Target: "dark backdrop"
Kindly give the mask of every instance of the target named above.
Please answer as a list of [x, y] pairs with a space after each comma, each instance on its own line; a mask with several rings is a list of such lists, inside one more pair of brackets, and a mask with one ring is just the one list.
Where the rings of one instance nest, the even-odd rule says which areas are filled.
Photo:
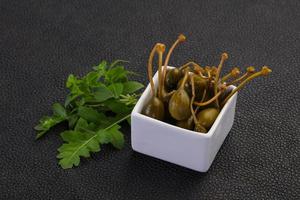
[[[300, 112], [299, 78], [300, 74], [300, 4], [299, 0], [289, 1], [148, 1], [84, 1], [80, 0], [64, 1], [57, 0], [31, 1], [0, 0], [0, 85], [1, 89], [0, 136], [0, 199], [300, 199], [300, 157]], [[102, 59], [110, 60], [122, 58], [130, 61], [128, 68], [144, 75], [139, 80], [146, 84], [146, 62], [151, 47], [158, 41], [171, 45], [179, 33], [185, 33], [188, 41], [176, 50], [170, 64], [178, 65], [192, 59], [204, 65], [218, 63], [221, 52], [226, 51], [231, 55], [226, 65], [228, 69], [233, 66], [268, 65], [274, 70], [270, 77], [257, 79], [239, 94], [234, 125], [210, 169], [208, 173], [199, 173], [133, 152], [130, 146], [130, 128], [126, 126], [123, 130], [126, 134], [126, 145], [124, 150], [117, 151], [108, 146], [99, 153], [93, 155], [91, 159], [83, 160], [78, 168], [63, 170], [57, 165], [56, 150], [62, 142], [58, 134], [64, 127], [55, 128], [44, 138], [38, 141], [34, 140], [35, 132], [32, 128], [41, 116], [50, 113], [50, 105], [57, 101], [63, 101], [66, 94], [64, 86], [66, 77], [71, 73], [83, 75]]]

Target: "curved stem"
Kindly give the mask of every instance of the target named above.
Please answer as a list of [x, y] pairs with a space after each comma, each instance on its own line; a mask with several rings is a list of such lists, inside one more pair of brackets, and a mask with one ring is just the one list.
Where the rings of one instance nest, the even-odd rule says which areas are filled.
[[162, 71], [162, 52], [159, 52], [158, 54], [159, 58], [159, 62], [158, 73], [158, 84], [159, 82], [158, 87], [158, 96], [161, 100], [161, 93], [162, 87], [161, 89], [162, 85], [161, 87], [162, 75], [162, 73], [161, 75]]
[[243, 80], [248, 76], [254, 73], [255, 72], [255, 68], [253, 66], [249, 66], [247, 69], [247, 72], [243, 75], [235, 80], [234, 80], [227, 84], [227, 85], [231, 85], [241, 81]]
[[214, 66], [212, 66], [210, 71], [212, 76], [216, 76], [217, 72], [217, 68]]
[[194, 79], [194, 75], [191, 75], [191, 79], [192, 93], [192, 97], [195, 97], [195, 86]]
[[211, 75], [210, 70], [207, 71], [208, 79], [211, 79], [212, 76]]
[[[223, 53], [221, 57], [220, 63], [219, 63], [216, 74], [215, 78], [214, 89], [214, 93], [215, 95], [219, 92], [217, 90], [219, 79], [220, 73], [222, 69], [223, 65], [225, 61], [226, 60], [228, 59], [228, 55], [227, 53]], [[217, 99], [216, 97], [216, 104], [218, 108], [219, 106], [218, 97]]]
[[246, 73], [241, 76], [238, 78], [226, 84], [227, 85], [232, 85], [245, 79], [249, 74], [247, 71]]
[[184, 69], [188, 67], [193, 64], [192, 60], [191, 62], [186, 63], [178, 68], [181, 70]]
[[158, 65], [158, 95], [161, 100], [162, 97], [162, 66], [163, 58], [163, 54], [165, 50], [165, 45], [163, 44], [159, 44], [158, 48], [157, 49], [158, 54], [159, 58]]
[[228, 57], [228, 54], [227, 53], [223, 53], [221, 56], [221, 59], [217, 69], [216, 78], [215, 76], [216, 84], [218, 82], [221, 70], [222, 70], [223, 65], [226, 59], [227, 61]]
[[204, 101], [206, 94], [207, 90], [205, 88], [203, 94], [203, 95], [201, 99], [200, 103]]
[[238, 76], [240, 73], [240, 71], [238, 67], [233, 68], [230, 72], [231, 73], [229, 73], [223, 77], [221, 79], [221, 83], [223, 83], [228, 79], [232, 77], [233, 78], [239, 77]]
[[148, 65], [147, 70], [148, 74], [148, 78], [150, 83], [151, 88], [151, 92], [153, 96], [156, 96], [155, 91], [154, 83], [153, 78], [153, 68], [152, 64], [153, 62], [153, 58], [155, 54], [157, 46], [157, 44], [156, 44], [151, 51], [150, 56], [149, 54]]
[[194, 66], [194, 69], [196, 67], [200, 69], [202, 69], [202, 67], [193, 61], [191, 61], [185, 64], [178, 68], [180, 69], [184, 69], [189, 66], [192, 65]]
[[193, 118], [195, 124], [196, 124], [198, 123], [197, 118], [195, 112], [193, 108], [193, 105], [195, 97], [195, 88], [194, 77], [193, 74], [191, 79], [192, 91], [192, 96], [190, 104], [190, 108]]
[[199, 72], [199, 74], [203, 79], [207, 79], [209, 78], [205, 76], [205, 74], [204, 76], [202, 72]]
[[183, 79], [179, 88], [179, 89], [183, 89], [186, 82], [188, 78], [188, 73], [190, 72], [186, 71]]
[[166, 91], [165, 90], [165, 83], [164, 83], [165, 81], [166, 71], [170, 57], [176, 46], [181, 42], [185, 41], [185, 36], [181, 34], [181, 35], [178, 36], [178, 38], [171, 47], [168, 52], [165, 60], [163, 69], [162, 84], [162, 90]]
[[207, 132], [205, 128], [199, 123], [196, 116], [197, 111], [198, 113], [199, 107], [198, 105], [197, 107], [194, 111], [193, 106], [193, 105], [195, 97], [195, 90], [194, 77], [193, 75], [191, 80], [192, 90], [192, 97], [191, 101], [190, 106], [191, 111], [195, 126], [196, 126], [202, 130], [200, 131]]
[[221, 78], [221, 83], [223, 83], [231, 77], [231, 72], [227, 74]]
[[211, 103], [217, 99], [221, 94], [223, 92], [219, 91], [214, 97], [209, 100], [205, 102], [194, 102], [195, 105], [200, 106], [205, 106]]
[[267, 67], [263, 67], [261, 71], [255, 73], [248, 77], [235, 88], [225, 99], [222, 103], [221, 105], [224, 106], [227, 101], [238, 91], [242, 89], [246, 84], [255, 78], [260, 76], [264, 76], [268, 75], [271, 71], [272, 70]]
[[207, 79], [212, 80], [211, 67], [209, 66], [205, 66], [204, 71], [206, 73], [207, 77]]

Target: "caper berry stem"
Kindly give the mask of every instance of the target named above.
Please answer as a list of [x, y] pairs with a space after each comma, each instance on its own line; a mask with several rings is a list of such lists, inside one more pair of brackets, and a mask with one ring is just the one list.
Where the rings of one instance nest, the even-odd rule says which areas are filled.
[[159, 57], [158, 64], [158, 96], [161, 100], [162, 98], [162, 66], [163, 58], [163, 54], [165, 51], [165, 45], [160, 43], [157, 46], [157, 52]]
[[190, 106], [191, 111], [194, 121], [195, 125], [197, 122], [197, 120], [196, 115], [193, 108], [193, 105], [195, 97], [195, 88], [194, 77], [192, 74], [191, 80], [192, 92], [192, 96]]
[[206, 96], [206, 94], [207, 90], [205, 88], [200, 102], [200, 103], [203, 102]]
[[209, 78], [202, 74], [204, 73], [200, 72], [198, 73], [201, 78], [205, 79], [209, 79]]
[[206, 72], [200, 65], [193, 61], [189, 61], [191, 62], [188, 62], [180, 67], [178, 68], [181, 70], [182, 70], [190, 66], [193, 66], [193, 72], [202, 76], [202, 78], [206, 78], [207, 80], [207, 77], [202, 74]]
[[[190, 106], [191, 113], [193, 118], [194, 124], [200, 128], [201, 128], [201, 130], [206, 130], [198, 121], [196, 115], [197, 112], [199, 108], [199, 107], [198, 105], [195, 111], [193, 108], [193, 107], [195, 96], [195, 84], [194, 77], [192, 74], [191, 78], [192, 92], [192, 96]], [[203, 131], [205, 132], [207, 131]]]
[[197, 128], [198, 131], [201, 130], [200, 132], [204, 132], [205, 133], [207, 132], [206, 128], [201, 125], [198, 120], [196, 116], [196, 114], [198, 111], [199, 110], [199, 106], [197, 106], [197, 107], [194, 111], [193, 106], [193, 105], [195, 97], [195, 87], [194, 78], [193, 74], [191, 79], [192, 91], [192, 96], [190, 106], [191, 111], [194, 123]]
[[165, 91], [165, 85], [164, 81], [165, 83], [166, 72], [169, 60], [170, 60], [170, 57], [175, 48], [180, 42], [184, 42], [186, 39], [186, 37], [182, 34], [180, 34], [177, 39], [173, 44], [169, 50], [165, 59], [163, 70], [162, 83], [162, 90]]
[[221, 83], [223, 83], [229, 79], [230, 78], [236, 78], [240, 73], [240, 72], [239, 68], [236, 67], [234, 68], [227, 74], [221, 78]]
[[222, 77], [221, 82], [223, 83], [230, 78], [231, 78], [231, 73], [230, 73], [226, 74], [226, 75]]
[[193, 61], [191, 61], [179, 67], [180, 70], [182, 70], [190, 66], [193, 66], [193, 70], [197, 70], [202, 72], [203, 74], [204, 71], [202, 67], [200, 65]]
[[209, 80], [210, 79], [212, 78], [210, 70], [207, 70], [207, 74]]
[[156, 96], [154, 84], [153, 77], [153, 58], [157, 49], [157, 45], [160, 43], [156, 43], [158, 44], [154, 44], [156, 45], [153, 47], [149, 56], [147, 70], [148, 74], [148, 78], [150, 83], [151, 88], [151, 92], [153, 96]]
[[[220, 73], [222, 69], [223, 65], [226, 59], [227, 60], [228, 58], [228, 54], [224, 52], [225, 53], [222, 53], [220, 62], [218, 66], [215, 78], [214, 90], [214, 94], [217, 95], [218, 91], [218, 85]], [[218, 97], [217, 99], [216, 97], [216, 104], [218, 108], [219, 106]]]
[[205, 69], [206, 76], [207, 74], [208, 79], [211, 79], [211, 75], [210, 70], [211, 72], [210, 66], [205, 66], [204, 71]]
[[249, 75], [248, 72], [244, 73], [243, 75], [236, 79], [228, 83], [225, 84], [229, 85], [232, 85], [237, 83], [243, 80]]
[[[224, 52], [225, 53], [222, 53], [220, 62], [218, 66], [216, 75], [215, 79], [216, 83], [218, 82], [219, 78], [223, 65], [226, 59], [227, 61], [228, 57], [228, 54]], [[217, 87], [218, 86], [214, 87], [217, 88]]]
[[227, 101], [238, 91], [242, 89], [245, 85], [255, 78], [259, 77], [260, 76], [267, 76], [270, 72], [271, 74], [272, 70], [266, 66], [263, 66], [261, 70], [261, 71], [255, 73], [248, 77], [237, 86], [225, 99], [221, 104], [223, 107]]
[[246, 73], [243, 74], [243, 75], [227, 84], [228, 85], [232, 85], [239, 82], [243, 80], [247, 77], [255, 72], [255, 68], [253, 66], [249, 66], [251, 67], [248, 67]]
[[194, 105], [200, 106], [204, 106], [208, 105], [213, 102], [221, 95], [222, 91], [219, 91], [216, 95], [209, 100], [205, 102], [194, 102]]
[[218, 69], [214, 66], [212, 66], [210, 71], [212, 76], [216, 76], [217, 70]]
[[178, 70], [182, 70], [192, 65], [193, 65], [194, 62], [192, 61], [187, 63], [186, 63], [178, 68], [180, 69]]
[[188, 73], [190, 72], [186, 71], [183, 79], [179, 88], [177, 89], [184, 89], [184, 86], [188, 78]]

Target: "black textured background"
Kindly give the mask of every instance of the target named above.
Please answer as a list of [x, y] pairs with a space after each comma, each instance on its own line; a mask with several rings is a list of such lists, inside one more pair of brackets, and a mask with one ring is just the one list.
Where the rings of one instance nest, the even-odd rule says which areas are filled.
[[[25, 1], [0, 0], [0, 87], [1, 91], [0, 134], [0, 199], [198, 199], [300, 199], [300, 110], [299, 80], [300, 76], [300, 4], [299, 0], [287, 1], [187, 1], [85, 1], [79, 0], [63, 1], [59, 0]], [[124, 150], [117, 151], [108, 146], [90, 159], [81, 161], [80, 167], [69, 170], [63, 170], [57, 165], [56, 150], [62, 143], [58, 134], [64, 127], [55, 128], [42, 140], [34, 141], [35, 132], [32, 128], [41, 116], [50, 113], [50, 105], [57, 101], [63, 101], [66, 94], [64, 86], [66, 77], [71, 73], [83, 75], [102, 59], [111, 60], [121, 58], [131, 61], [128, 68], [146, 76], [146, 61], [151, 47], [159, 41], [170, 45], [182, 31], [187, 37], [187, 42], [176, 49], [170, 64], [178, 65], [192, 59], [204, 65], [218, 63], [221, 52], [225, 51], [229, 52], [230, 58], [226, 66], [268, 65], [274, 70], [270, 77], [257, 79], [239, 94], [235, 122], [231, 131], [224, 143], [208, 173], [199, 173], [133, 152], [130, 146], [130, 127], [124, 127], [127, 142]], [[139, 78], [142, 82], [147, 83], [146, 78]]]

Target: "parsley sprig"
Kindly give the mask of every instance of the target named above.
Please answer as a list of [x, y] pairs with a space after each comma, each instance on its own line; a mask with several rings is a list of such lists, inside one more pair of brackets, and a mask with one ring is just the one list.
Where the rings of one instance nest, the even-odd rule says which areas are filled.
[[64, 105], [55, 102], [52, 107], [53, 112], [52, 116], [43, 116], [36, 127], [37, 133], [36, 138], [39, 139], [48, 132], [51, 128], [60, 123], [64, 122], [68, 122], [69, 129], [60, 134], [64, 142], [62, 146], [58, 148], [58, 157], [60, 166], [65, 169], [79, 165], [81, 156], [85, 158], [90, 157], [90, 153], [99, 152], [103, 144], [112, 144], [115, 148], [120, 149], [124, 146], [124, 136], [120, 129], [120, 123], [124, 121], [130, 122], [130, 114], [132, 109], [136, 103], [139, 95], [135, 93], [144, 86], [141, 83], [128, 80], [128, 75], [135, 73], [126, 70], [123, 65], [124, 61], [118, 60], [110, 64], [105, 61], [94, 67], [93, 70], [80, 79], [72, 74], [67, 78], [66, 86], [70, 91], [66, 98]]

